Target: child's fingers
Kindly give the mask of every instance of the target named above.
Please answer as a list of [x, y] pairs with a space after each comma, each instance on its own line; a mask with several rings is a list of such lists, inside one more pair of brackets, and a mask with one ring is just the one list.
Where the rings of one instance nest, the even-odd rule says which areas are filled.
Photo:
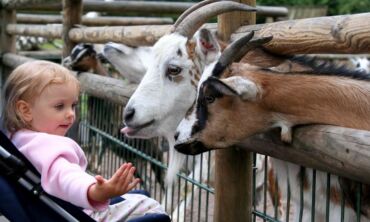
[[118, 182], [120, 179], [122, 175], [129, 166], [129, 164], [125, 163], [121, 165], [119, 169], [115, 172], [111, 179], [112, 182]]
[[129, 183], [127, 187], [127, 191], [129, 191], [136, 187], [137, 185], [138, 184], [139, 184], [141, 180], [139, 178], [135, 178], [131, 183]]
[[127, 187], [129, 183], [130, 184], [133, 181], [134, 177], [134, 173], [136, 169], [135, 167], [131, 167], [133, 168], [129, 168], [126, 170], [126, 174], [122, 176], [122, 181], [121, 179], [122, 184], [120, 184], [124, 187]]
[[135, 167], [133, 167], [131, 163], [128, 163], [127, 167], [125, 168], [123, 173], [121, 174], [119, 179], [120, 181], [120, 183], [121, 185], [125, 183], [125, 181], [128, 177], [129, 174], [132, 169], [136, 170], [135, 169]]

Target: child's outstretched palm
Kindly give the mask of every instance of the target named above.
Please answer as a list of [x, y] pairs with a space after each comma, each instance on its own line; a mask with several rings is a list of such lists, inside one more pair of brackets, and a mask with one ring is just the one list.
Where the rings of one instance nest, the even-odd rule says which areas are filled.
[[88, 193], [89, 199], [93, 201], [102, 202], [114, 197], [122, 195], [126, 193], [135, 187], [140, 181], [140, 179], [134, 177], [135, 167], [133, 167], [131, 163], [125, 163], [118, 169], [112, 177], [108, 180], [99, 175], [96, 176], [97, 183], [92, 185], [89, 189]]

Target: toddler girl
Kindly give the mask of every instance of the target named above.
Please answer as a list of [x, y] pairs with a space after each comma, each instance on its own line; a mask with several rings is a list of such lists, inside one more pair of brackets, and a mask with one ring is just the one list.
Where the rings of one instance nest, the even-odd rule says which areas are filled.
[[[78, 100], [80, 87], [77, 79], [65, 68], [55, 63], [44, 61], [32, 61], [21, 65], [12, 72], [4, 85], [2, 113], [3, 126], [15, 145], [35, 167], [41, 173], [41, 184], [44, 190], [48, 193], [82, 208], [94, 219], [100, 221], [123, 221], [150, 213], [166, 214], [158, 202], [143, 195], [126, 193], [135, 187], [140, 181], [134, 177], [135, 167], [130, 163], [123, 164], [110, 179], [106, 179], [99, 175], [94, 177], [85, 172], [87, 164], [86, 158], [78, 143], [64, 136], [75, 121], [75, 110]], [[109, 206], [110, 199], [121, 195], [126, 200]]]

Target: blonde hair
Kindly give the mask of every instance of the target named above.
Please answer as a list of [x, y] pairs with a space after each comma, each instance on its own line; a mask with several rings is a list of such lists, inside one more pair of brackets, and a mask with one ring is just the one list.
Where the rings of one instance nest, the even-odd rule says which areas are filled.
[[79, 82], [75, 76], [71, 74], [69, 70], [58, 64], [46, 61], [30, 61], [32, 62], [27, 62], [17, 67], [9, 76], [4, 85], [3, 92], [2, 116], [1, 116], [3, 128], [11, 134], [23, 128], [28, 128], [28, 123], [23, 120], [19, 114], [16, 107], [17, 101], [22, 100], [30, 103], [42, 93], [45, 88], [51, 84], [62, 84], [71, 82], [75, 84], [77, 90], [79, 91], [80, 87]]

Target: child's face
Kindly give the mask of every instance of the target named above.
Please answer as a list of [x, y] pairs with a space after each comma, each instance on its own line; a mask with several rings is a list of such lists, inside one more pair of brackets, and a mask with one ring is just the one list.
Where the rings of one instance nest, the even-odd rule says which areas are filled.
[[61, 84], [52, 84], [46, 87], [38, 98], [36, 98], [34, 102], [31, 106], [32, 117], [31, 124], [32, 128], [37, 131], [57, 135], [64, 136], [72, 125], [75, 120], [75, 108], [77, 104], [79, 92], [78, 91], [73, 83], [65, 83]]

